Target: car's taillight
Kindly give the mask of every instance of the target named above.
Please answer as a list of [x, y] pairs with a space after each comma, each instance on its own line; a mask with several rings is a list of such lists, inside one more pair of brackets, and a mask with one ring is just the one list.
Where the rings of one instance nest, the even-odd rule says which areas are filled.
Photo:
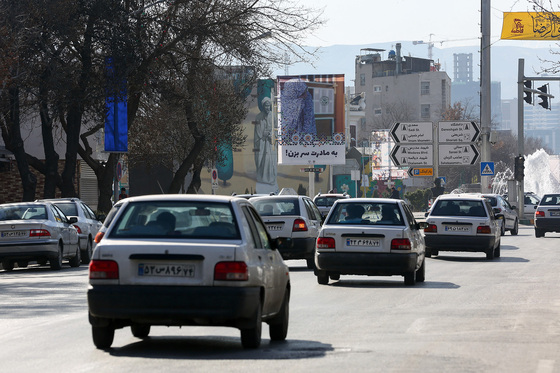
[[434, 224], [428, 224], [428, 225], [424, 230], [424, 232], [437, 233], [437, 226]]
[[403, 239], [393, 239], [391, 242], [391, 250], [411, 250], [411, 244], [409, 239], [405, 238]]
[[114, 261], [110, 260], [92, 260], [89, 265], [89, 279], [119, 279], [119, 272], [118, 263]]
[[293, 232], [300, 231], [307, 231], [308, 229], [306, 224], [304, 220], [302, 219], [295, 219], [292, 230]]
[[104, 232], [99, 231], [96, 235], [94, 241], [96, 242], [94, 243], [99, 243], [104, 236]]
[[477, 229], [477, 233], [487, 234], [491, 233], [491, 230], [490, 226], [478, 226]]
[[215, 265], [214, 274], [214, 280], [219, 281], [247, 281], [249, 276], [247, 266], [245, 262], [219, 262]]
[[30, 232], [30, 237], [50, 237], [51, 235], [49, 231], [45, 229], [31, 229]]
[[545, 215], [544, 211], [536, 211], [535, 213], [535, 217], [544, 217]]
[[75, 227], [79, 235], [80, 234], [82, 233], [82, 231], [78, 225], [73, 225], [74, 229]]
[[317, 250], [318, 249], [335, 249], [335, 239], [331, 237], [318, 237], [316, 243]]

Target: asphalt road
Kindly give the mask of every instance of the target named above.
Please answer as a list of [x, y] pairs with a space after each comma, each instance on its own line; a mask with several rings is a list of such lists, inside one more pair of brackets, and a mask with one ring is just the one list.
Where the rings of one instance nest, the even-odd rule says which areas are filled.
[[0, 371], [5, 372], [247, 372], [533, 372], [541, 373], [560, 372], [560, 234], [548, 234], [545, 238], [535, 239], [532, 227], [522, 227], [518, 236], [503, 236], [500, 258], [488, 262], [482, 253], [446, 253], [427, 260], [425, 283], [408, 288], [401, 277], [342, 276], [340, 281], [324, 286], [318, 285], [312, 271], [306, 269], [304, 261], [287, 261], [291, 267], [292, 293], [288, 339], [285, 343], [271, 343], [268, 337], [268, 328], [263, 326], [263, 344], [259, 350], [242, 350], [238, 330], [230, 328], [187, 327], [183, 328], [153, 327], [150, 338], [144, 341], [134, 338], [128, 328], [117, 330], [113, 348], [107, 351], [97, 350], [92, 343], [86, 303], [87, 267], [71, 268], [65, 265], [62, 271], [52, 271], [46, 267], [36, 267], [8, 272], [0, 271]]

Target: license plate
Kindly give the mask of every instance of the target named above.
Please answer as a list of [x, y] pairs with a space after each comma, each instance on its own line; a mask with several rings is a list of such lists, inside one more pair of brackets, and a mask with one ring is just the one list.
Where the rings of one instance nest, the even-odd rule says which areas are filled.
[[445, 231], [456, 232], [469, 232], [470, 230], [471, 229], [467, 226], [445, 226]]
[[4, 231], [2, 232], [1, 233], [1, 237], [5, 237], [9, 238], [14, 237], [26, 237], [27, 235], [27, 231]]
[[188, 264], [138, 264], [138, 276], [153, 276], [176, 277], [194, 277], [195, 273], [195, 266]]
[[271, 231], [278, 231], [282, 230], [282, 225], [267, 225], [268, 230]]
[[560, 216], [560, 211], [551, 211], [550, 214], [550, 216]]
[[380, 240], [374, 239], [352, 239], [348, 238], [347, 240], [346, 238], [346, 245], [349, 246], [372, 247], [379, 247], [380, 245]]

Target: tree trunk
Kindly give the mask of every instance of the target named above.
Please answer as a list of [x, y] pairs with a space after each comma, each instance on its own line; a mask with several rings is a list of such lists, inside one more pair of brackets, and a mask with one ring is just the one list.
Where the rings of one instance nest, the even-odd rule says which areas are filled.
[[95, 173], [97, 177], [98, 183], [99, 194], [98, 205], [98, 211], [101, 211], [107, 214], [111, 208], [113, 204], [111, 200], [113, 196], [113, 189], [114, 171], [117, 160], [117, 154], [110, 154], [107, 163], [103, 166], [98, 167]]
[[187, 193], [190, 194], [197, 194], [201, 187], [201, 180], [200, 176], [203, 165], [203, 162], [198, 162], [195, 166], [194, 170], [193, 171], [193, 177], [189, 186], [188, 185]]
[[52, 119], [49, 114], [48, 107], [48, 92], [46, 86], [47, 73], [43, 73], [39, 89], [39, 108], [41, 123], [42, 134], [45, 156], [45, 182], [43, 194], [43, 198], [55, 198], [58, 176], [58, 167], [59, 155], [56, 153], [54, 145], [52, 129]]

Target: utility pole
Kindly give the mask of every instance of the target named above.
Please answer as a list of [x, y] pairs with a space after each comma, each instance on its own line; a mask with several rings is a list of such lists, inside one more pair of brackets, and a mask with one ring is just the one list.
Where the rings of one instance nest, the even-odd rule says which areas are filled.
[[[481, 161], [486, 162], [491, 161], [490, 156], [490, 148], [489, 137], [491, 125], [491, 59], [490, 48], [491, 16], [490, 0], [481, 0], [481, 30], [482, 34], [481, 43], [481, 76], [480, 105], [481, 127]], [[481, 176], [481, 193], [488, 193], [491, 191], [489, 186], [490, 182], [490, 176]]]

